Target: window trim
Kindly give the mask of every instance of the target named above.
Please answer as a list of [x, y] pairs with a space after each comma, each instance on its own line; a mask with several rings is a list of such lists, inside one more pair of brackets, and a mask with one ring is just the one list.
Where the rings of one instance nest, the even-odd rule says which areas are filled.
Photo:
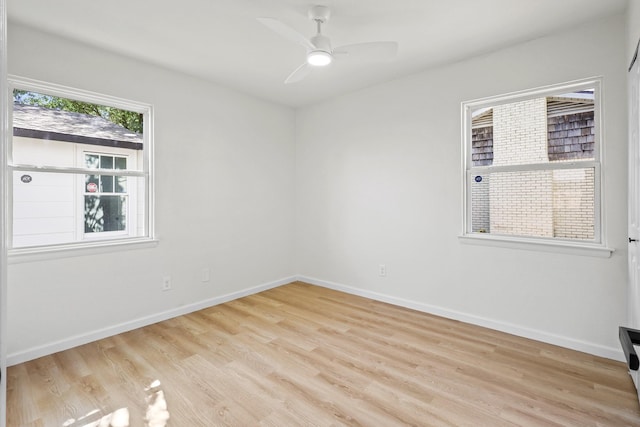
[[[118, 108], [143, 114], [143, 131], [142, 170], [110, 171], [110, 175], [143, 177], [145, 190], [144, 199], [145, 210], [143, 218], [145, 235], [133, 237], [127, 235], [102, 239], [91, 239], [61, 244], [55, 244], [17, 248], [12, 248], [13, 222], [13, 171], [30, 171], [60, 173], [95, 173], [95, 169], [28, 165], [12, 163], [13, 136], [9, 138], [5, 147], [6, 169], [5, 177], [8, 189], [5, 202], [8, 215], [4, 230], [8, 247], [9, 263], [24, 262], [70, 256], [77, 256], [121, 250], [125, 248], [150, 247], [157, 245], [155, 226], [154, 146], [153, 141], [154, 117], [152, 105], [94, 92], [22, 77], [9, 74], [7, 78], [7, 94], [9, 100], [13, 99], [13, 89], [27, 90]], [[13, 103], [9, 101], [8, 121], [10, 131], [13, 127]]]
[[[607, 245], [604, 192], [604, 151], [602, 108], [604, 98], [602, 77], [592, 77], [578, 80], [467, 101], [461, 102], [461, 136], [462, 154], [461, 158], [462, 186], [462, 222], [460, 242], [482, 245], [596, 256], [609, 257], [614, 250]], [[568, 169], [595, 167], [594, 212], [594, 241], [554, 238], [549, 238], [476, 233], [471, 233], [471, 196], [468, 185], [468, 178], [471, 171], [483, 170], [489, 172], [530, 169]], [[576, 91], [594, 88], [594, 128], [596, 143], [594, 149], [594, 160], [564, 162], [548, 166], [542, 164], [503, 166], [472, 166], [471, 132], [472, 128], [472, 112], [478, 109]]]

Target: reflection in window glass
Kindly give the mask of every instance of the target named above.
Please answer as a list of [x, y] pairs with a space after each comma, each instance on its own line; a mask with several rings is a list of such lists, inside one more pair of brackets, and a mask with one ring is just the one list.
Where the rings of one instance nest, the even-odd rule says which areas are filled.
[[117, 231], [122, 231], [126, 229], [126, 197], [122, 196], [92, 196], [85, 196], [85, 208], [84, 212], [85, 220], [85, 233], [91, 233]]
[[115, 169], [122, 170], [123, 170], [127, 169], [126, 160], [126, 158], [122, 157], [116, 157], [115, 160]]
[[87, 168], [98, 168], [99, 162], [99, 155], [87, 154], [85, 156], [85, 163]]
[[113, 169], [113, 157], [111, 156], [101, 155], [100, 158], [100, 168], [103, 169]]

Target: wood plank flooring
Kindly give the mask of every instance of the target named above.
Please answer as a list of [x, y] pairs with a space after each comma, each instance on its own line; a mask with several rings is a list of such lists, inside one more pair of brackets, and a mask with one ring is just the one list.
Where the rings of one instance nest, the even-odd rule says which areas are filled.
[[[131, 426], [144, 426], [148, 395], [160, 388], [164, 393], [170, 417], [167, 426], [405, 426], [640, 426], [640, 406], [625, 364], [362, 298], [298, 282], [8, 368], [8, 426], [32, 427], [82, 425], [120, 408], [128, 408]], [[162, 383], [157, 389], [145, 390], [156, 379]]]

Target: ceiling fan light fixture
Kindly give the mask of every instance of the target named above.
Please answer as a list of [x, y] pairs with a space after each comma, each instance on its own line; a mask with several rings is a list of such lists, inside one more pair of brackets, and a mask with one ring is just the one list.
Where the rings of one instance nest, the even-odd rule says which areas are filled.
[[329, 65], [332, 61], [332, 57], [330, 53], [325, 51], [319, 50], [315, 50], [317, 51], [312, 51], [307, 54], [307, 62], [309, 65], [321, 67]]
[[257, 18], [261, 23], [282, 36], [304, 47], [306, 51], [306, 60], [285, 79], [284, 84], [295, 83], [303, 79], [316, 68], [325, 67], [331, 64], [334, 59], [341, 60], [346, 57], [357, 59], [381, 60], [390, 59], [397, 55], [398, 42], [366, 42], [339, 46], [334, 49], [329, 38], [322, 34], [322, 25], [328, 21], [331, 15], [328, 6], [314, 6], [309, 9], [308, 16], [316, 25], [316, 33], [313, 37], [307, 38], [295, 29], [274, 18]]

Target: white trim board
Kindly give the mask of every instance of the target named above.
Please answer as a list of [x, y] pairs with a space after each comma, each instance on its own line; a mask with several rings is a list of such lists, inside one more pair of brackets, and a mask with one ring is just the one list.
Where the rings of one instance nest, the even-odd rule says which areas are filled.
[[143, 317], [97, 330], [50, 343], [7, 355], [7, 365], [11, 366], [81, 345], [163, 321], [237, 299], [296, 281], [298, 277], [292, 276], [227, 294], [215, 297], [169, 310], [159, 313]]
[[624, 355], [621, 349], [607, 347], [512, 324], [413, 301], [306, 276], [293, 276], [224, 295], [212, 298], [166, 311], [108, 327], [11, 354], [7, 355], [7, 365], [11, 366], [118, 334], [129, 331], [200, 310], [297, 281], [331, 289], [443, 317], [464, 322], [535, 340], [615, 360], [625, 362]]
[[298, 276], [298, 280], [307, 283], [391, 304], [471, 324], [554, 345], [614, 360], [625, 362], [625, 358], [622, 349], [608, 347], [575, 339], [500, 321], [427, 304], [404, 299], [384, 294], [305, 276]]

